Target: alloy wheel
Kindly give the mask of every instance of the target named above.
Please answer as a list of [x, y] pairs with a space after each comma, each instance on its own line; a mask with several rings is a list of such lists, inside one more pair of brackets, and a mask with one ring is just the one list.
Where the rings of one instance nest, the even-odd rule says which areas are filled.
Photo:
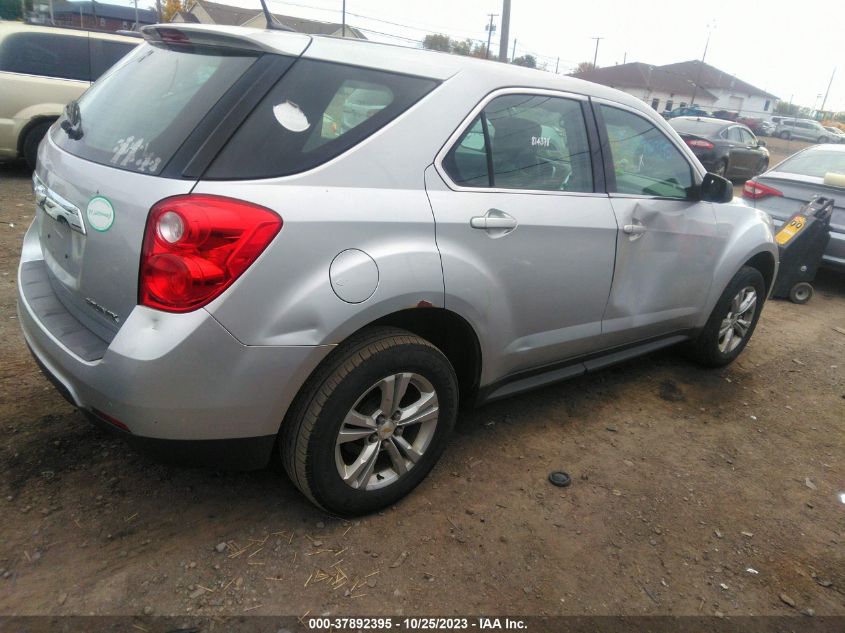
[[340, 478], [351, 488], [363, 490], [375, 490], [392, 484], [407, 474], [424, 455], [434, 437], [439, 415], [438, 396], [430, 381], [416, 373], [404, 372], [388, 376], [378, 381], [362, 394], [347, 414], [338, 432], [335, 448], [335, 461]]
[[754, 287], [746, 286], [737, 293], [732, 300], [727, 314], [722, 320], [719, 331], [718, 346], [721, 353], [729, 353], [735, 350], [745, 338], [753, 321], [756, 310], [757, 298], [757, 293]]

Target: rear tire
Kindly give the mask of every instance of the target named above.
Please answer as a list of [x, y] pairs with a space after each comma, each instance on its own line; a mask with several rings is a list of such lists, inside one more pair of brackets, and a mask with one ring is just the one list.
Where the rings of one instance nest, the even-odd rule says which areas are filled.
[[716, 304], [703, 330], [688, 346], [688, 352], [691, 358], [702, 365], [710, 367], [720, 367], [729, 364], [743, 351], [754, 331], [765, 300], [765, 282], [763, 276], [756, 268], [744, 266], [735, 275], [725, 289]]
[[42, 139], [43, 139], [53, 122], [43, 122], [35, 125], [27, 132], [23, 145], [23, 154], [28, 166], [30, 170], [34, 171], [36, 167], [38, 148]]
[[780, 138], [784, 140], [790, 140], [791, 136], [789, 132], [788, 131], [784, 131], [780, 133]]
[[715, 174], [724, 178], [727, 178], [728, 170], [728, 159], [723, 159], [720, 163], [715, 172]]
[[306, 383], [283, 422], [279, 444], [282, 461], [291, 480], [312, 502], [331, 512], [341, 515], [356, 515], [375, 511], [396, 502], [418, 485], [431, 470], [444, 450], [457, 416], [458, 404], [458, 386], [455, 372], [446, 357], [431, 343], [404, 330], [393, 328], [375, 328], [364, 331], [338, 347]]

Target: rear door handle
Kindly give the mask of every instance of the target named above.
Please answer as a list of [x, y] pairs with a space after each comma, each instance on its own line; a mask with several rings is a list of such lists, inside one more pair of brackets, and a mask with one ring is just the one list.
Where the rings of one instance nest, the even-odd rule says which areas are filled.
[[504, 235], [515, 229], [518, 225], [517, 220], [508, 214], [494, 208], [489, 210], [484, 216], [475, 216], [470, 219], [470, 224], [471, 228], [492, 231], [493, 236], [499, 236]]
[[629, 235], [640, 235], [644, 234], [647, 230], [645, 226], [640, 224], [629, 224], [623, 226], [623, 232]]

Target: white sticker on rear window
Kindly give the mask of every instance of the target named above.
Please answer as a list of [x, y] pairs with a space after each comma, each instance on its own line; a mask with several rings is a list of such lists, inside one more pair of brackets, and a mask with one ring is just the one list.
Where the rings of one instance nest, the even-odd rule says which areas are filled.
[[276, 119], [285, 129], [296, 133], [306, 131], [310, 126], [309, 121], [298, 105], [288, 100], [273, 107], [273, 112]]

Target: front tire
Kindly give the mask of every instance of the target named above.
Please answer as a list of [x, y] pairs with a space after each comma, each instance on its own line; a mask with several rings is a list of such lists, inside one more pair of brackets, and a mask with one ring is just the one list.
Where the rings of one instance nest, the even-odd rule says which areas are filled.
[[314, 503], [331, 512], [343, 515], [356, 515], [372, 512], [396, 502], [418, 485], [431, 470], [444, 450], [457, 416], [458, 404], [458, 387], [455, 373], [447, 358], [431, 343], [406, 331], [395, 328], [374, 328], [363, 332], [338, 347], [324, 365], [310, 378], [292, 406], [282, 426], [279, 443], [283, 464], [293, 483]]
[[765, 282], [762, 275], [755, 267], [743, 266], [726, 287], [713, 310], [703, 330], [690, 344], [688, 350], [692, 359], [706, 367], [720, 367], [729, 364], [739, 356], [752, 336], [765, 300]]

